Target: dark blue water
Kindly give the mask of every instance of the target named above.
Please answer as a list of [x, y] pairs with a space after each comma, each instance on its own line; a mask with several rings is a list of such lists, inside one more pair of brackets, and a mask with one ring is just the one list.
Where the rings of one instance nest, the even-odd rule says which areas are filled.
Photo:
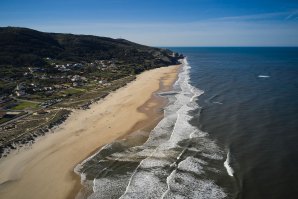
[[234, 193], [232, 195], [242, 199], [287, 198], [298, 198], [298, 48], [172, 48], [172, 50], [182, 53], [186, 56], [191, 67], [190, 74], [192, 85], [204, 91], [203, 95], [198, 98], [198, 103], [201, 108], [199, 113], [195, 114], [191, 123], [209, 134], [224, 151], [230, 151], [230, 164], [234, 171], [234, 179], [236, 186], [231, 189]]

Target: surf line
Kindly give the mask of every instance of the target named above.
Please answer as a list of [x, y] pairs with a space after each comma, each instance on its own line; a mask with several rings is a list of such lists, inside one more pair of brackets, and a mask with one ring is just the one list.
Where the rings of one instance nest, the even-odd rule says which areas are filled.
[[227, 157], [224, 163], [224, 167], [225, 167], [229, 176], [233, 177], [234, 176], [233, 173], [234, 175], [234, 170], [233, 169], [230, 165], [230, 149], [227, 154]]
[[271, 76], [267, 75], [260, 75], [257, 77], [262, 78], [269, 78]]

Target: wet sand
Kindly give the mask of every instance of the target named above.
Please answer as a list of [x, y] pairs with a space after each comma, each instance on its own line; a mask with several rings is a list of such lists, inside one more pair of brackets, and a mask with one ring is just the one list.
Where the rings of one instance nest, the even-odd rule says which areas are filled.
[[112, 93], [103, 100], [97, 103], [91, 105], [91, 108], [87, 110], [78, 110], [73, 112], [70, 117], [52, 133], [42, 137], [28, 150], [23, 150], [15, 154], [13, 153], [6, 158], [0, 160], [0, 198], [27, 199], [53, 198], [57, 199], [74, 198], [80, 187], [80, 178], [73, 171], [74, 167], [98, 149], [99, 147], [111, 142], [116, 139], [122, 138], [132, 132], [140, 130], [150, 130], [163, 116], [161, 109], [166, 103], [154, 94], [157, 90], [168, 90], [176, 79], [178, 71], [178, 66], [170, 66], [147, 71], [138, 76], [136, 80]]

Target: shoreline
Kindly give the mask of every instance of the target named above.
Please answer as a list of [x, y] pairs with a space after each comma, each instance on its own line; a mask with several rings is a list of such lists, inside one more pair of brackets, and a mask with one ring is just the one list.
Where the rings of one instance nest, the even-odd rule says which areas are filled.
[[150, 111], [159, 109], [165, 105], [165, 101], [164, 103], [152, 100], [160, 97], [153, 94], [162, 91], [162, 84], [169, 89], [177, 79], [178, 70], [179, 66], [171, 66], [151, 70], [138, 75], [136, 80], [117, 90], [98, 103], [92, 104], [90, 109], [82, 111], [76, 111], [61, 125], [56, 129], [54, 134], [46, 135], [35, 143], [30, 150], [25, 150], [9, 156], [0, 161], [0, 195], [7, 198], [74, 198], [82, 186], [80, 183], [80, 176], [74, 173], [74, 167], [95, 152], [102, 146], [115, 140], [123, 138], [137, 130], [144, 130], [147, 125], [147, 132], [150, 128], [146, 122], [151, 121], [154, 114], [156, 119], [151, 123], [151, 127], [159, 121], [162, 117], [161, 113], [150, 113]]
[[[171, 80], [171, 84], [163, 85], [164, 78], [160, 79], [159, 87], [158, 90], [154, 91], [149, 99], [141, 106], [137, 108], [137, 111], [146, 114], [147, 118], [143, 120], [139, 121], [129, 130], [123, 135], [115, 140], [121, 140], [127, 138], [128, 140], [130, 136], [136, 136], [133, 134], [138, 134], [138, 130], [142, 132], [141, 138], [137, 140], [137, 145], [145, 143], [150, 133], [154, 128], [164, 117], [162, 109], [167, 105], [168, 101], [167, 99], [159, 95], [158, 93], [163, 92], [170, 91], [173, 85], [178, 78], [180, 68], [179, 64], [175, 72], [177, 73], [175, 79]], [[79, 199], [85, 199], [89, 195], [86, 191], [86, 187], [80, 183], [82, 179], [80, 174], [74, 171], [73, 174], [73, 179], [77, 181], [75, 186], [67, 198], [72, 199], [74, 198]], [[97, 153], [104, 145], [102, 145], [92, 152], [84, 159], [79, 162], [76, 166], [89, 158]], [[148, 104], [150, 107], [150, 104], [154, 104], [155, 106], [148, 109]]]

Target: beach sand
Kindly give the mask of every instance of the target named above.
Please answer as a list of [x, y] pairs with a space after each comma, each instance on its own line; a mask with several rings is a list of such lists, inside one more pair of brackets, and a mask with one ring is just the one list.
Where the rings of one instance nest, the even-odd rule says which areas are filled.
[[40, 138], [31, 147], [31, 149], [23, 150], [0, 160], [0, 198], [11, 199], [57, 199], [74, 198], [80, 189], [80, 177], [75, 174], [73, 170], [75, 166], [97, 150], [101, 146], [123, 137], [134, 131], [142, 130], [149, 131], [163, 116], [161, 109], [166, 103], [154, 94], [156, 91], [161, 90], [165, 91], [170, 89], [177, 76], [179, 66], [170, 66], [147, 71], [137, 76], [137, 79], [126, 86], [115, 91], [99, 102], [91, 105], [90, 109], [86, 110], [77, 110], [72, 113], [68, 119], [51, 133]]

